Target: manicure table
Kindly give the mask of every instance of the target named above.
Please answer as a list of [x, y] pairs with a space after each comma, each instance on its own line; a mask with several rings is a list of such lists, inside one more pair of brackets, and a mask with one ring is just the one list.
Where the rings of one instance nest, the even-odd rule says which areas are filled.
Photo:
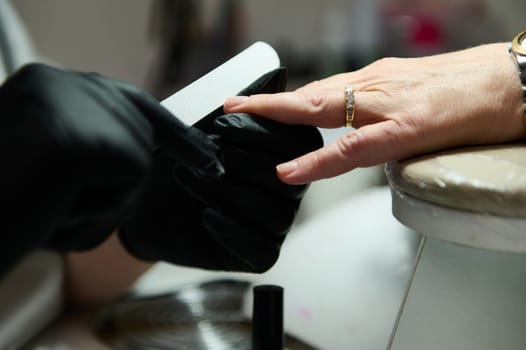
[[526, 299], [526, 174], [526, 143], [482, 147], [471, 147], [445, 151], [412, 159], [386, 164], [386, 173], [390, 184], [393, 215], [399, 222], [422, 235], [415, 265], [388, 347], [392, 350], [423, 349], [480, 349], [523, 349], [526, 345]]

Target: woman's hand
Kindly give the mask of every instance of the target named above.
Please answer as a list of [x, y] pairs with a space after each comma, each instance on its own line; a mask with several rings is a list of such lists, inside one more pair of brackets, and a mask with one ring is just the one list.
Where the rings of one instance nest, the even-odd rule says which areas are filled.
[[454, 146], [501, 143], [516, 140], [526, 135], [526, 130], [518, 69], [508, 51], [508, 43], [490, 44], [455, 52], [419, 58], [389, 58], [381, 59], [357, 71], [340, 74], [318, 81], [313, 82], [293, 92], [229, 98], [225, 103], [224, 109], [226, 113], [244, 112], [264, 116], [277, 121], [292, 124], [306, 124], [326, 128], [336, 128], [345, 124], [345, 109], [344, 88], [349, 84], [355, 91], [355, 116], [352, 129], [334, 143], [277, 166], [278, 177], [286, 183], [298, 184], [335, 176], [359, 167], [366, 167]]

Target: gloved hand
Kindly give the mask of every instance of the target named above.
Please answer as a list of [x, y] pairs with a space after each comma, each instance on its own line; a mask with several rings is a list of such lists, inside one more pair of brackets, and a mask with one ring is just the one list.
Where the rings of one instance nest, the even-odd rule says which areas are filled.
[[0, 276], [26, 253], [36, 248], [47, 247], [64, 251], [89, 249], [99, 244], [126, 218], [144, 188], [150, 174], [152, 150], [161, 143], [166, 157], [189, 169], [196, 169], [202, 178], [218, 176], [222, 171], [215, 144], [197, 128], [184, 125], [159, 104], [156, 100], [131, 86], [94, 74], [72, 72], [40, 64], [32, 64], [23, 68], [13, 75], [0, 88], [0, 157], [2, 164], [0, 175], [0, 201], [2, 205], [0, 263]]
[[[132, 254], [146, 260], [162, 260], [178, 264], [217, 270], [262, 272], [270, 268], [278, 258], [281, 245], [292, 224], [307, 185], [296, 186], [284, 184], [276, 177], [275, 165], [322, 146], [322, 139], [317, 129], [309, 126], [286, 125], [249, 115], [221, 115], [222, 111], [218, 110], [200, 121], [195, 125], [215, 141], [221, 150], [225, 173], [216, 179], [204, 178], [197, 175], [186, 167], [176, 164], [164, 154], [162, 147], [155, 153], [153, 177], [151, 184], [139, 206], [128, 222], [121, 226], [119, 233], [122, 242]], [[285, 69], [279, 69], [264, 76], [239, 94], [245, 94], [282, 91], [286, 77]]]

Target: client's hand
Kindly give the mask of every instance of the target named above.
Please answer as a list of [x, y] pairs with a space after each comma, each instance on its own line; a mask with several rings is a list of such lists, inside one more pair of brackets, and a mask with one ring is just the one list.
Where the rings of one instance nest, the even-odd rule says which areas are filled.
[[344, 88], [349, 85], [355, 89], [355, 116], [353, 125], [357, 130], [351, 130], [336, 142], [278, 167], [278, 177], [288, 183], [297, 184], [338, 175], [358, 167], [365, 167], [454, 146], [499, 143], [520, 139], [526, 135], [520, 83], [517, 66], [510, 56], [507, 43], [497, 43], [445, 54], [418, 58], [391, 58], [379, 60], [357, 71], [340, 74], [309, 84], [293, 92], [269, 95], [258, 95], [230, 98], [225, 104], [225, 113], [247, 112], [263, 116], [285, 123], [311, 125], [328, 128], [342, 127], [345, 122]]

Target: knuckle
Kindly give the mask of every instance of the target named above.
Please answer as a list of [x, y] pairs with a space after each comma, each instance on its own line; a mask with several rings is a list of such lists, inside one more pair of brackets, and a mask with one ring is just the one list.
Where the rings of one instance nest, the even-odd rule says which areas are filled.
[[318, 115], [326, 113], [328, 109], [328, 96], [326, 91], [320, 90], [315, 93], [309, 92], [304, 92], [302, 93], [305, 104], [304, 104], [307, 113], [312, 114]]
[[394, 70], [398, 71], [400, 68], [401, 61], [400, 63], [401, 58], [395, 57], [382, 57], [377, 60], [371, 64], [369, 66], [370, 69], [384, 73], [386, 72], [390, 72]]
[[381, 58], [377, 61], [379, 65], [387, 67], [394, 67], [392, 66], [398, 67], [399, 65], [400, 58], [391, 56], [389, 56]]
[[343, 158], [349, 158], [352, 153], [354, 157], [357, 152], [361, 149], [364, 142], [363, 137], [360, 136], [360, 133], [356, 132], [351, 132], [338, 138], [337, 143], [338, 148]]

